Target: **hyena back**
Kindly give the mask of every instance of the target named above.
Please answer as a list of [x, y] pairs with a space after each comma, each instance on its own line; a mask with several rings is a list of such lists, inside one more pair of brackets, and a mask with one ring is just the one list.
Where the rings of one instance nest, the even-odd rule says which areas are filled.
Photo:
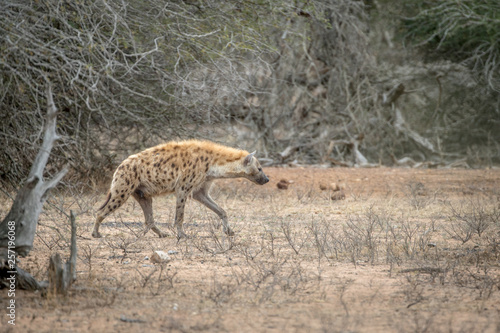
[[208, 141], [188, 140], [190, 141], [171, 142], [153, 147], [131, 156], [122, 162], [115, 172], [106, 201], [98, 210], [92, 237], [101, 237], [99, 230], [100, 223], [110, 214], [121, 206], [132, 195], [142, 208], [144, 214], [146, 227], [145, 232], [152, 229], [160, 238], [168, 235], [157, 228], [153, 219], [152, 198], [159, 195], [175, 193], [177, 199], [176, 203], [175, 224], [178, 238], [184, 237], [183, 225], [184, 209], [187, 198], [191, 193], [195, 200], [199, 201], [213, 211], [221, 218], [223, 227], [225, 233], [232, 236], [234, 233], [229, 226], [226, 212], [213, 201], [209, 194], [209, 190], [213, 180], [220, 178], [235, 178], [244, 177], [257, 184], [263, 185], [269, 181], [256, 158], [246, 151], [223, 146]]

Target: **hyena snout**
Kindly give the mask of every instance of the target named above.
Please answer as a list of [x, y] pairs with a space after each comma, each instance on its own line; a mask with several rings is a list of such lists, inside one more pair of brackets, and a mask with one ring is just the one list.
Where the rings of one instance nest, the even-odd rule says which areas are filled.
[[260, 185], [263, 185], [269, 182], [269, 178], [263, 173], [260, 173], [254, 180], [254, 182]]

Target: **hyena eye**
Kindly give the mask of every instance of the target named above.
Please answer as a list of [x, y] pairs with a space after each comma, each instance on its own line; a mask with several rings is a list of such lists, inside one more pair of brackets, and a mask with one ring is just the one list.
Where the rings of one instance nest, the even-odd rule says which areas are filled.
[[259, 172], [262, 172], [262, 168], [260, 166], [258, 169]]

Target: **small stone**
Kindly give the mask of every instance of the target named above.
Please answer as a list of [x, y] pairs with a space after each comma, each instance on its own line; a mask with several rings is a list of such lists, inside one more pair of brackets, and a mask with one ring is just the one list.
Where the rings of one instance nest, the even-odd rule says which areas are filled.
[[332, 192], [329, 197], [330, 200], [343, 200], [345, 199], [345, 195], [344, 191], [339, 191], [335, 192]]
[[277, 184], [277, 188], [280, 189], [284, 190], [288, 189], [288, 185], [292, 182], [290, 182], [284, 179], [281, 179]]
[[155, 251], [151, 257], [151, 262], [160, 264], [161, 263], [167, 263], [171, 261], [171, 259], [169, 255], [166, 252], [162, 251]]
[[334, 182], [329, 184], [320, 183], [319, 188], [323, 191], [327, 191], [325, 190], [336, 192], [336, 191], [340, 191], [341, 189], [337, 183]]
[[170, 250], [167, 252], [169, 255], [173, 255], [178, 254], [178, 251], [174, 250]]

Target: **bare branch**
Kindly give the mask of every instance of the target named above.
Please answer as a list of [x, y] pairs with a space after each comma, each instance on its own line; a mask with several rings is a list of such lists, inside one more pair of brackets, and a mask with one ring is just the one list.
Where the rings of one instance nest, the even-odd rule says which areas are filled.
[[59, 137], [56, 132], [56, 123], [57, 109], [54, 103], [51, 85], [48, 83], [46, 92], [47, 104], [46, 126], [45, 127], [43, 143], [32, 166], [30, 173], [26, 182], [30, 182], [36, 177], [41, 180], [43, 177], [43, 170], [44, 170], [51, 152], [54, 143]]

